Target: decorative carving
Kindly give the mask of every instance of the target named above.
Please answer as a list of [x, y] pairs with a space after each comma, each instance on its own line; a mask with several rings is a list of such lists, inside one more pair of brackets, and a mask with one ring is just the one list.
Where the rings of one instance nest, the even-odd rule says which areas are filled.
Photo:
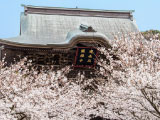
[[84, 32], [97, 32], [91, 27], [93, 26], [89, 26], [81, 24], [79, 29]]

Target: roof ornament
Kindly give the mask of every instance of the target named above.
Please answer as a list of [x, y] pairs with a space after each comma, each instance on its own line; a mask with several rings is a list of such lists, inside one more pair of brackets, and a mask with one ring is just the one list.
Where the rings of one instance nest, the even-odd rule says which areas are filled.
[[81, 24], [79, 29], [83, 32], [97, 32], [91, 27], [93, 26], [89, 26]]

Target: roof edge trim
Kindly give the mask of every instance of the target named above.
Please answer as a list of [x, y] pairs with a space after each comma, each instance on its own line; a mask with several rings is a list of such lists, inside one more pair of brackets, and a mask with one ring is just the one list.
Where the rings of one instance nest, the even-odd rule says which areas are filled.
[[36, 6], [26, 5], [22, 5], [24, 8], [24, 12], [26, 15], [29, 14], [37, 14], [54, 15], [64, 15], [79, 16], [96, 17], [101, 17], [116, 18], [120, 18], [131, 19], [132, 21], [132, 12], [133, 14], [134, 10], [104, 10], [88, 9], [74, 8], [70, 8], [54, 7], [44, 7]]
[[53, 9], [66, 10], [74, 10], [87, 11], [91, 11], [95, 12], [93, 11], [106, 12], [114, 12], [127, 13], [132, 13], [136, 11], [134, 10], [112, 10], [98, 9], [94, 9], [80, 8], [73, 8], [59, 7], [53, 7], [39, 6], [27, 5], [21, 4], [22, 7], [27, 8], [35, 8], [40, 9], [38, 8], [45, 9]]

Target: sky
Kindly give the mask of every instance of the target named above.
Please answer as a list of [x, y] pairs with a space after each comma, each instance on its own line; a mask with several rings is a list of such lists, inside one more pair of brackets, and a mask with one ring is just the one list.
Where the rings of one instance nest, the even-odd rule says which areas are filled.
[[133, 14], [137, 24], [140, 31], [144, 31], [152, 29], [160, 30], [160, 0], [0, 0], [0, 38], [5, 38], [14, 37], [19, 35], [20, 27], [20, 13], [24, 11], [24, 8], [20, 5], [23, 4], [27, 5], [44, 6], [59, 7], [76, 8], [76, 6], [79, 8], [97, 9], [114, 10], [136, 10]]

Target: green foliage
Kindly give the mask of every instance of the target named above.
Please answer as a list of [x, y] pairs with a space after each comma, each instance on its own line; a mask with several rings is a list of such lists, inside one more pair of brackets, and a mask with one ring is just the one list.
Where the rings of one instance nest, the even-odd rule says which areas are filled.
[[154, 30], [150, 29], [152, 30], [148, 30], [140, 33], [142, 33], [142, 35], [146, 38], [144, 39], [150, 40], [150, 38], [159, 39], [160, 39], [160, 31], [158, 30]]

